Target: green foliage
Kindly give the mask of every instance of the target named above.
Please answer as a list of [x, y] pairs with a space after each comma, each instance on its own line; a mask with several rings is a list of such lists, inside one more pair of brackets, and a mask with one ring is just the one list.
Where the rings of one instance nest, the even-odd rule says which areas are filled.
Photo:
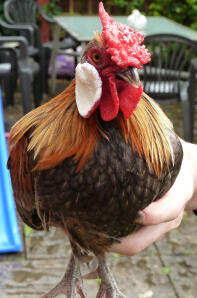
[[33, 230], [32, 229], [32, 228], [26, 225], [24, 227], [24, 236], [27, 237], [31, 234]]
[[60, 0], [49, 0], [51, 1], [43, 6], [42, 7], [47, 15], [50, 17], [56, 16], [60, 15], [62, 11], [60, 5], [59, 6]]
[[4, 18], [3, 8], [3, 4], [4, 3], [0, 2], [0, 19], [3, 20]]
[[130, 14], [132, 10], [136, 8], [140, 10], [143, 14], [155, 16], [164, 16], [169, 18], [184, 25], [191, 27], [193, 29], [197, 30], [197, 0], [184, 0], [186, 1], [180, 0], [135, 0], [131, 1], [121, 0], [111, 0], [107, 1], [107, 6], [117, 8], [117, 14]]
[[[118, 6], [122, 8], [123, 7], [128, 6], [128, 1], [124, 0], [116, 0], [112, 1], [108, 1], [107, 4], [110, 5]], [[114, 3], [111, 3], [112, 2]]]
[[164, 268], [163, 266], [163, 271], [165, 275], [168, 275], [171, 271], [171, 267], [169, 266], [165, 266]]
[[149, 6], [149, 14], [152, 15], [162, 15], [174, 20], [180, 23], [191, 27], [192, 28], [197, 30], [197, 0], [188, 0], [184, 1], [180, 0], [171, 0], [167, 1], [157, 0], [152, 2]]
[[107, 1], [107, 3], [106, 3], [108, 7], [117, 7], [122, 9], [121, 13], [118, 14], [130, 14], [133, 9], [139, 9], [140, 11], [144, 11], [144, 1], [146, 0], [135, 0], [131, 1], [121, 0], [110, 0], [112, 1]]
[[187, 210], [186, 212], [185, 210], [183, 216], [184, 214], [184, 218], [188, 216]]
[[188, 249], [185, 249], [184, 252], [185, 255], [189, 255], [190, 253]]
[[113, 253], [113, 255], [115, 258], [119, 258], [120, 256], [121, 255], [117, 253]]
[[96, 282], [99, 286], [101, 283], [101, 279], [100, 278], [96, 278]]

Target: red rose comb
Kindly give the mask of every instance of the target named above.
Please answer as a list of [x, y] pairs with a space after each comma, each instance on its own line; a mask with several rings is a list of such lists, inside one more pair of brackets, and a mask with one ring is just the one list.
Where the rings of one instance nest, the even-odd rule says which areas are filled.
[[104, 37], [106, 44], [106, 50], [111, 56], [111, 58], [116, 64], [125, 69], [129, 66], [138, 68], [142, 68], [142, 64], [147, 64], [150, 60], [150, 54], [145, 46], [146, 45], [139, 45], [144, 41], [144, 36], [140, 33], [132, 29], [126, 25], [120, 23], [115, 21], [109, 16], [105, 10], [102, 1], [99, 4], [99, 14], [103, 28], [103, 32], [102, 33]]

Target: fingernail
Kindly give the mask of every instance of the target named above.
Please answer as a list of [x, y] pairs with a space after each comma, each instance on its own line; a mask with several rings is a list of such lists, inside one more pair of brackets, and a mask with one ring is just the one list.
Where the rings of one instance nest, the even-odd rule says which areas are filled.
[[145, 217], [144, 213], [140, 211], [138, 211], [136, 218], [134, 222], [134, 223], [143, 224]]

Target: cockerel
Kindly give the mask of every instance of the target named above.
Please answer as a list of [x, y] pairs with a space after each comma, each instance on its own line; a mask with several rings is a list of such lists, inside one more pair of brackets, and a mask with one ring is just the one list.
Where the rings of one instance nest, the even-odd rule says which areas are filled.
[[144, 93], [137, 71], [144, 64], [150, 61], [150, 54], [143, 43], [143, 35], [122, 24], [111, 19], [100, 1], [99, 8], [99, 13], [103, 28], [102, 33], [96, 32], [93, 40], [88, 44], [80, 61], [76, 68], [76, 76], [67, 89], [47, 103], [30, 112], [17, 122], [12, 129], [9, 141], [11, 148], [8, 164], [11, 174], [14, 195], [18, 211], [25, 223], [36, 230], [47, 229], [51, 226], [60, 227], [67, 235], [71, 243], [72, 253], [67, 270], [63, 278], [57, 286], [43, 297], [54, 297], [62, 293], [68, 298], [75, 297], [76, 292], [82, 297], [86, 297], [82, 285], [82, 279], [80, 269], [80, 262], [88, 259], [88, 253], [93, 253], [98, 259], [97, 275], [101, 278], [101, 283], [97, 298], [121, 298], [125, 297], [119, 290], [105, 260], [105, 254], [113, 243], [120, 242], [122, 237], [126, 236], [140, 226], [135, 222], [138, 212], [167, 192], [174, 182], [181, 165], [183, 154], [181, 144], [172, 127], [171, 123], [155, 102]]

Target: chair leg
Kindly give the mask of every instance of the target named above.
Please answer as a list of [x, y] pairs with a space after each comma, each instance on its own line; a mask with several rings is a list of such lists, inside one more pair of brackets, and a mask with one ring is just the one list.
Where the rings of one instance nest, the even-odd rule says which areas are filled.
[[[76, 56], [74, 56], [74, 61], [75, 69], [78, 63], [78, 57]], [[73, 49], [76, 53], [77, 50], [77, 47]]]
[[45, 82], [46, 78], [44, 77], [46, 77], [45, 70], [45, 64], [44, 49], [42, 49], [40, 53], [41, 54], [36, 57], [35, 58], [36, 63], [38, 63], [40, 67], [39, 68], [38, 74], [39, 72], [39, 74], [42, 91], [42, 94], [46, 93], [45, 92]]
[[46, 47], [44, 49], [44, 83], [43, 81], [44, 87], [44, 94], [48, 94], [49, 92], [48, 75], [49, 77], [48, 72], [49, 65], [51, 54], [51, 49]]
[[15, 50], [11, 48], [3, 50], [3, 48], [1, 48], [0, 58], [2, 62], [11, 64], [11, 73], [7, 74], [3, 79], [4, 90], [5, 96], [4, 95], [5, 101], [5, 105], [8, 106], [13, 106], [14, 104], [14, 92], [16, 88], [17, 67], [16, 62], [16, 54]]
[[14, 87], [13, 80], [12, 76], [9, 76], [4, 79], [5, 101], [6, 106], [13, 106], [14, 104], [14, 92], [15, 88]]
[[42, 85], [40, 80], [40, 76], [38, 72], [34, 77], [33, 84], [33, 89], [34, 101], [35, 107], [38, 107], [40, 105], [42, 98]]
[[25, 114], [31, 111], [32, 109], [32, 101], [31, 90], [32, 78], [32, 74], [31, 72], [23, 71], [21, 70], [19, 74], [20, 81], [20, 85], [22, 97], [23, 110], [24, 114]]
[[40, 70], [41, 82], [42, 90], [42, 94], [45, 94], [46, 90], [45, 91], [46, 79], [46, 70], [45, 55], [44, 50], [43, 48], [41, 53], [40, 60]]
[[193, 100], [189, 97], [188, 90], [185, 88], [184, 88], [181, 93], [181, 100], [183, 117], [184, 133], [184, 139], [187, 141], [192, 142], [193, 140], [193, 136], [194, 118], [194, 107], [192, 101]]
[[192, 142], [192, 131], [191, 122], [189, 118], [190, 117], [191, 117], [190, 113], [189, 102], [187, 101], [183, 102], [182, 103], [183, 118], [184, 130], [184, 139], [189, 142]]

